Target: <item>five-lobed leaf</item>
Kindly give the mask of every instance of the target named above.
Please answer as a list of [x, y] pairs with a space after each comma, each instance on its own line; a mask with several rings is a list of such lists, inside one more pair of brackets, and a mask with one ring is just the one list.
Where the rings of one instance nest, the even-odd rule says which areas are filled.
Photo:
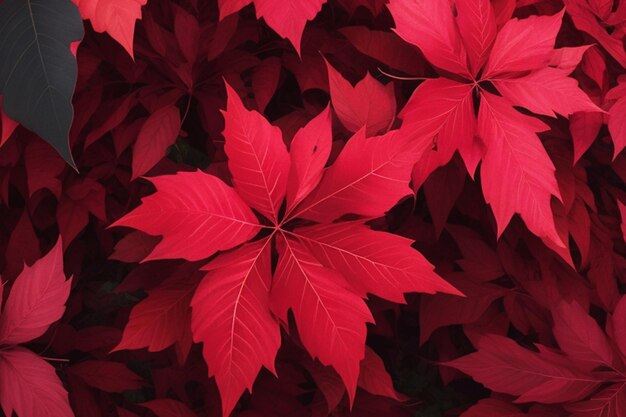
[[[381, 216], [410, 191], [408, 185], [414, 159], [422, 152], [420, 145], [396, 131], [367, 139], [363, 128], [349, 141], [330, 168], [324, 169], [332, 144], [330, 108], [326, 109], [300, 130], [292, 141], [291, 154], [287, 154], [280, 131], [272, 126], [258, 112], [247, 111], [232, 88], [226, 87], [229, 97], [226, 111], [225, 148], [234, 184], [232, 189], [215, 177], [201, 172], [182, 172], [150, 179], [158, 191], [145, 199], [140, 206], [116, 222], [113, 226], [129, 226], [162, 238], [147, 259], [183, 258], [190, 260], [204, 259], [223, 251], [203, 268], [208, 271], [192, 298], [192, 333], [195, 341], [203, 343], [203, 354], [211, 375], [215, 376], [222, 400], [222, 410], [225, 416], [232, 411], [244, 390], [250, 390], [262, 366], [274, 372], [274, 359], [281, 342], [278, 322], [272, 312], [288, 327], [288, 310], [292, 311], [303, 344], [310, 354], [337, 371], [353, 401], [365, 347], [366, 323], [374, 321], [363, 299], [369, 292], [401, 303], [405, 292], [459, 292], [436, 275], [431, 264], [412, 248], [410, 240], [369, 229], [360, 222], [315, 225], [293, 230], [288, 224], [297, 218], [326, 222], [346, 215]], [[146, 324], [146, 313], [158, 305], [152, 293], [131, 313], [131, 321], [118, 348], [163, 347], [170, 343], [172, 334], [167, 329]], [[248, 204], [269, 220], [273, 226], [260, 226]], [[272, 258], [275, 245], [278, 249], [278, 263], [272, 278]], [[177, 297], [164, 298], [160, 297], [179, 312]], [[287, 202], [286, 213], [281, 210], [285, 198]]]

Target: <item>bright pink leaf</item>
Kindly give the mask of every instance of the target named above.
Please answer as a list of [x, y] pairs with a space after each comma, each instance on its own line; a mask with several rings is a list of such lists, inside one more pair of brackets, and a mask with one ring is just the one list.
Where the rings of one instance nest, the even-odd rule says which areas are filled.
[[50, 252], [31, 266], [26, 266], [13, 285], [0, 319], [0, 344], [17, 344], [27, 342], [44, 334], [50, 325], [61, 318], [65, 310], [65, 304], [69, 295], [72, 279], [66, 280], [63, 270], [63, 256], [61, 239], [60, 238]]
[[459, 28], [459, 32], [466, 48], [472, 74], [476, 76], [488, 58], [491, 47], [496, 37], [496, 23], [493, 9], [489, 0], [457, 0], [455, 3], [457, 11], [456, 21]]
[[271, 279], [270, 239], [263, 239], [222, 255], [207, 265], [210, 270], [201, 283], [192, 299], [192, 330], [194, 341], [203, 343], [203, 355], [208, 366], [210, 375], [214, 375], [221, 394], [223, 415], [229, 415], [245, 389], [252, 391], [252, 386], [262, 366], [274, 372], [274, 360], [281, 342], [278, 324], [269, 312], [269, 290]]
[[291, 209], [305, 198], [319, 183], [322, 177], [324, 167], [329, 157], [332, 145], [332, 119], [329, 106], [308, 123], [295, 134], [290, 146], [291, 167], [286, 194], [287, 210]]
[[280, 256], [272, 288], [271, 299], [272, 309], [281, 320], [288, 322], [288, 310], [292, 309], [302, 342], [312, 356], [319, 359], [322, 364], [333, 367], [340, 375], [346, 386], [351, 402], [354, 398], [359, 373], [360, 361], [364, 358], [366, 323], [374, 321], [362, 299], [350, 289], [349, 285], [339, 273], [324, 267], [298, 242], [290, 238], [284, 238], [279, 240], [280, 248]]
[[163, 238], [145, 260], [181, 258], [189, 260], [198, 260], [207, 258], [218, 251], [232, 248], [248, 240], [258, 232], [260, 227], [255, 216], [234, 190], [214, 176], [197, 171], [195, 172], [180, 172], [176, 174], [150, 178], [151, 182], [155, 185], [157, 192], [143, 199], [140, 206], [117, 221], [111, 226], [123, 226], [132, 227], [152, 235], [161, 235]]
[[225, 140], [225, 151], [228, 157], [228, 165], [233, 177], [233, 181], [235, 188], [239, 194], [249, 205], [274, 222], [278, 222], [278, 213], [286, 191], [290, 165], [289, 157], [280, 129], [271, 125], [262, 115], [255, 111], [250, 111], [245, 108], [238, 95], [227, 83], [226, 86], [228, 97], [227, 109], [224, 113], [225, 125], [223, 133]]
[[450, 72], [469, 77], [469, 71], [467, 67], [467, 54], [457, 30], [449, 0], [392, 0], [387, 6], [393, 17], [396, 25], [395, 32], [406, 41], [418, 47], [429, 61], [435, 66]]
[[417, 251], [411, 247], [411, 240], [385, 232], [374, 231], [358, 222], [343, 222], [338, 224], [318, 225], [294, 230], [296, 235], [321, 264], [340, 273], [363, 298], [369, 293], [396, 302], [404, 302], [404, 293], [411, 292], [433, 293], [440, 292], [461, 295], [461, 293], [436, 274], [433, 266]]
[[535, 113], [555, 117], [555, 112], [566, 117], [576, 112], [602, 112], [578, 86], [577, 80], [566, 76], [564, 72], [558, 69], [546, 67], [521, 77], [511, 78], [494, 79], [493, 83], [501, 94], [507, 98], [513, 105], [523, 107]]
[[561, 198], [554, 172], [555, 168], [536, 134], [539, 131], [547, 130], [548, 126], [536, 119], [523, 115], [515, 110], [505, 99], [483, 92], [478, 120], [478, 131], [488, 147], [481, 168], [481, 180], [485, 199], [491, 205], [498, 224], [498, 236], [502, 233], [515, 213], [519, 213], [529, 229], [537, 236], [548, 239], [560, 247], [564, 246], [555, 228], [550, 202], [552, 195]]
[[396, 102], [393, 82], [384, 85], [375, 79], [368, 73], [354, 87], [336, 70], [326, 61], [328, 73], [330, 96], [333, 107], [340, 121], [349, 131], [354, 132], [365, 126], [367, 136], [383, 132], [389, 129], [395, 118], [396, 108]]
[[461, 148], [467, 166], [473, 172], [480, 158], [475, 158], [472, 153], [476, 121], [474, 110], [472, 94], [473, 88], [472, 84], [464, 84], [444, 78], [438, 78], [424, 81], [414, 92], [400, 114], [403, 121], [401, 131], [410, 136], [427, 140], [436, 151], [441, 166], [447, 163], [457, 149]]
[[135, 25], [136, 20], [141, 19], [141, 9], [147, 2], [147, 0], [73, 0], [79, 8], [82, 18], [90, 20], [95, 31], [101, 33], [106, 31], [109, 35], [125, 48], [131, 57], [134, 57], [133, 49]]
[[270, 28], [272, 28], [278, 35], [289, 40], [300, 55], [300, 49], [301, 37], [307, 22], [314, 19], [321, 9], [326, 0], [292, 0], [288, 2], [278, 2], [274, 0], [254, 0], [257, 18], [263, 18]]
[[560, 12], [551, 16], [531, 16], [525, 19], [514, 18], [508, 21], [499, 32], [494, 43], [491, 54], [484, 69], [484, 79], [504, 74], [537, 69], [547, 66], [553, 53], [556, 37], [561, 25], [564, 9]]
[[347, 143], [333, 165], [327, 169], [318, 187], [290, 213], [292, 218], [299, 217], [322, 222], [328, 222], [350, 213], [366, 216], [381, 216], [403, 197], [412, 194], [408, 185], [412, 168], [422, 151], [417, 143], [411, 143], [397, 131], [392, 131], [382, 136], [366, 138], [364, 129], [360, 129]]
[[74, 413], [70, 407], [67, 393], [56, 373], [54, 368], [37, 355], [24, 348], [15, 347], [10, 349], [0, 350], [0, 404], [5, 415], [12, 416], [14, 411], [20, 417], [74, 417]]

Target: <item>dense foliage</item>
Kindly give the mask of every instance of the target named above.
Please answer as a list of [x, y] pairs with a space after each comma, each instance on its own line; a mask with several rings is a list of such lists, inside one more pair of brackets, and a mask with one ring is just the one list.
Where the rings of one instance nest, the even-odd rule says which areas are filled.
[[626, 417], [626, 155], [626, 0], [1, 0], [0, 5], [0, 414], [10, 417], [86, 417], [301, 416]]

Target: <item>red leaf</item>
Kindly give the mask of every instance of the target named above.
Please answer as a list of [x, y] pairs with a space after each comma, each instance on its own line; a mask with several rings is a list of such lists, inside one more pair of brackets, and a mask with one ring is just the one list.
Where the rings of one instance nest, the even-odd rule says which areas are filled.
[[449, 216], [454, 206], [464, 187], [467, 174], [462, 164], [455, 158], [451, 163], [439, 168], [431, 174], [429, 178], [424, 184], [424, 192], [428, 206], [437, 235], [440, 235], [446, 224]]
[[65, 161], [55, 152], [51, 152], [48, 144], [42, 141], [31, 142], [25, 150], [24, 153], [25, 164], [27, 173], [28, 189], [29, 196], [33, 197], [34, 193], [42, 189], [47, 189], [58, 198], [61, 194], [62, 182], [60, 178], [65, 168]]
[[125, 236], [115, 245], [113, 254], [109, 255], [109, 259], [130, 263], [142, 261], [145, 257], [149, 255], [160, 240], [158, 237], [151, 236], [142, 232], [134, 231]]
[[163, 239], [159, 243], [145, 260], [181, 258], [194, 261], [207, 258], [218, 251], [232, 248], [246, 241], [258, 232], [259, 226], [254, 215], [233, 189], [229, 187], [216, 177], [198, 171], [194, 172], [180, 172], [175, 175], [160, 176], [150, 179], [155, 186], [158, 192], [143, 199], [140, 206], [117, 221], [111, 226], [125, 226], [134, 228], [153, 235], [162, 235]]
[[136, 19], [141, 19], [141, 7], [147, 3], [147, 0], [73, 0], [79, 8], [82, 18], [90, 20], [95, 31], [101, 33], [106, 31], [109, 35], [125, 48], [131, 57], [134, 57], [133, 50], [133, 44]]
[[420, 152], [415, 144], [408, 143], [407, 138], [392, 131], [382, 136], [366, 138], [364, 129], [360, 129], [347, 143], [333, 165], [327, 169], [318, 187], [287, 216], [291, 218], [299, 217], [320, 222], [328, 222], [350, 213], [373, 217], [382, 215], [403, 197], [412, 194], [408, 185], [412, 167]]
[[196, 415], [185, 403], [171, 399], [162, 398], [150, 401], [140, 404], [149, 409], [159, 417], [196, 417]]
[[593, 47], [593, 45], [585, 45], [578, 47], [567, 47], [555, 49], [550, 60], [550, 66], [562, 70], [567, 74], [571, 74], [580, 63], [588, 49]]
[[591, 101], [583, 91], [578, 88], [578, 83], [575, 79], [567, 77], [566, 73], [558, 69], [548, 67], [532, 72], [525, 76], [514, 78], [493, 79], [493, 83], [501, 94], [507, 98], [513, 105], [523, 107], [535, 113], [555, 117], [555, 112], [566, 117], [576, 112], [602, 112], [602, 110]]
[[173, 9], [174, 15], [174, 33], [181, 51], [185, 59], [189, 63], [194, 63], [198, 53], [200, 37], [200, 29], [198, 21], [195, 16], [188, 12], [183, 7], [176, 7]]
[[227, 110], [223, 112], [225, 120], [225, 126], [223, 134], [225, 138], [225, 151], [229, 159], [228, 165], [233, 177], [233, 181], [235, 188], [243, 200], [269, 219], [277, 223], [279, 210], [286, 191], [290, 162], [280, 129], [270, 125], [264, 117], [255, 111], [247, 111], [236, 92], [226, 83], [228, 98]]
[[314, 358], [318, 358], [322, 364], [333, 367], [340, 375], [346, 386], [351, 403], [354, 398], [359, 372], [360, 362], [364, 357], [366, 322], [373, 322], [373, 318], [362, 299], [350, 289], [348, 284], [340, 274], [323, 266], [298, 242], [290, 238], [280, 238], [280, 256], [272, 288], [271, 299], [272, 309], [280, 319], [287, 323], [287, 311], [292, 309], [303, 344]]
[[281, 73], [281, 62], [277, 57], [272, 57], [262, 61], [257, 67], [252, 77], [252, 87], [254, 91], [256, 101], [259, 111], [263, 112], [272, 98], [277, 89]]
[[69, 295], [71, 284], [71, 278], [66, 281], [63, 269], [63, 256], [60, 238], [50, 252], [31, 266], [26, 266], [13, 285], [0, 319], [0, 344], [10, 345], [28, 342], [44, 334], [50, 325], [61, 318], [65, 310], [65, 304]]
[[125, 326], [121, 341], [113, 350], [134, 349], [147, 348], [149, 352], [156, 352], [164, 349], [172, 345], [183, 337], [189, 326], [191, 315], [189, 304], [197, 283], [193, 280], [174, 279], [166, 281], [148, 292], [148, 297], [141, 301], [133, 307], [128, 322]]
[[300, 44], [302, 35], [307, 21], [313, 20], [321, 9], [326, 0], [292, 0], [286, 3], [278, 2], [274, 0], [254, 0], [257, 18], [263, 18], [268, 25], [280, 36], [289, 40], [300, 56]]
[[552, 16], [531, 16], [525, 19], [514, 18], [508, 21], [499, 32], [494, 43], [492, 51], [484, 69], [484, 78], [489, 78], [508, 73], [538, 69], [547, 66], [552, 55], [557, 33], [560, 29], [564, 10]]
[[478, 340], [478, 351], [447, 363], [446, 364], [462, 371], [492, 390], [520, 397], [515, 402], [531, 402], [554, 403], [565, 402], [584, 398], [603, 382], [578, 369], [570, 362], [559, 356], [536, 353], [523, 348], [509, 338], [496, 335], [485, 335]]
[[79, 377], [88, 385], [103, 391], [113, 393], [121, 393], [125, 391], [139, 389], [143, 386], [143, 382], [142, 378], [130, 370], [122, 363], [100, 360], [89, 360], [73, 365], [69, 370], [72, 374]]
[[561, 349], [573, 359], [577, 361], [578, 366], [586, 365], [591, 371], [594, 367], [603, 366], [613, 368], [613, 352], [606, 336], [594, 319], [590, 317], [584, 309], [575, 301], [570, 303], [563, 301], [553, 309], [554, 329], [554, 335]]
[[494, 12], [489, 0], [457, 0], [455, 3], [457, 11], [456, 21], [459, 29], [460, 34], [467, 51], [471, 71], [475, 77], [487, 60], [492, 45], [496, 37], [496, 24]]
[[395, 390], [390, 376], [387, 372], [381, 358], [370, 348], [366, 346], [365, 353], [365, 357], [361, 362], [358, 382], [358, 386], [368, 392], [375, 395], [379, 395], [399, 400], [398, 394]]
[[471, 407], [460, 416], [463, 417], [492, 417], [496, 416], [501, 417], [524, 417], [526, 414], [521, 413], [519, 409], [510, 403], [500, 400], [488, 398], [487, 399], [483, 399]]
[[599, 19], [589, 7], [589, 2], [580, 0], [565, 0], [564, 2], [568, 14], [577, 28], [589, 34], [595, 38], [604, 49], [606, 49], [621, 66], [626, 66], [626, 52], [622, 40], [616, 36], [613, 36], [607, 32], [607, 25]]
[[330, 94], [333, 107], [340, 121], [349, 131], [354, 132], [365, 126], [367, 135], [370, 136], [388, 130], [394, 121], [396, 110], [396, 103], [393, 83], [383, 84], [373, 78], [368, 72], [363, 79], [356, 83], [354, 87], [336, 70], [326, 61], [328, 73]]
[[331, 367], [321, 365], [318, 361], [305, 361], [305, 365], [325, 399], [328, 406], [326, 411], [330, 413], [335, 410], [343, 398], [346, 391], [344, 384], [337, 372]]
[[626, 411], [626, 383], [621, 383], [612, 385], [596, 394], [591, 399], [566, 406], [570, 412], [572, 417], [622, 417]]
[[406, 41], [420, 48], [423, 54], [434, 66], [453, 73], [470, 77], [467, 65], [467, 54], [457, 30], [449, 0], [392, 0], [387, 6], [393, 17], [396, 25], [395, 32]]
[[0, 404], [5, 415], [10, 416], [15, 412], [19, 417], [75, 417], [70, 407], [67, 393], [57, 375], [54, 368], [34, 353], [24, 348], [15, 347], [10, 349], [0, 350]]
[[570, 125], [570, 131], [572, 138], [574, 149], [574, 158], [573, 163], [577, 163], [583, 155], [586, 152], [596, 139], [603, 125], [603, 114], [598, 112], [588, 113], [590, 112], [579, 112], [571, 115], [569, 119]]
[[561, 198], [554, 173], [555, 168], [535, 132], [546, 130], [548, 126], [537, 120], [521, 114], [514, 110], [505, 99], [483, 92], [478, 120], [478, 132], [486, 143], [487, 149], [481, 168], [481, 178], [485, 199], [492, 207], [498, 226], [498, 236], [502, 233], [515, 213], [519, 213], [529, 229], [537, 236], [549, 240], [559, 247], [564, 246], [555, 228], [550, 203], [551, 195]]
[[135, 94], [131, 93], [122, 99], [115, 101], [111, 107], [111, 112], [106, 119], [100, 122], [95, 129], [94, 129], [85, 137], [84, 147], [86, 148], [95, 142], [108, 132], [121, 124], [127, 116], [133, 106], [137, 104], [137, 100]]
[[175, 105], [170, 105], [157, 110], [148, 117], [140, 129], [133, 151], [132, 172], [132, 179], [135, 179], [149, 171], [153, 166], [165, 156], [169, 147], [174, 144], [178, 136], [181, 126], [180, 112]]
[[504, 295], [505, 291], [500, 287], [494, 285], [476, 282], [461, 273], [446, 275], [446, 279], [455, 285], [466, 297], [444, 294], [431, 297], [423, 297], [420, 301], [420, 341], [423, 345], [435, 330], [441, 327], [460, 324], [470, 324], [477, 321], [494, 301]]
[[614, 147], [613, 159], [615, 159], [620, 152], [626, 147], [626, 95], [615, 102], [610, 109], [609, 114], [608, 128], [613, 141]]
[[340, 273], [363, 298], [369, 293], [396, 302], [404, 302], [404, 292], [422, 292], [426, 293], [443, 292], [458, 295], [462, 294], [436, 274], [432, 265], [417, 251], [411, 247], [411, 240], [389, 233], [374, 231], [357, 222], [345, 222], [337, 224], [319, 225], [294, 230], [295, 235], [319, 261], [323, 265]]
[[0, 96], [0, 120], [1, 124], [0, 147], [9, 139], [15, 130], [20, 124], [12, 119], [2, 111], [2, 96]]
[[270, 239], [264, 239], [244, 246], [221, 256], [206, 266], [210, 271], [205, 277], [198, 288], [191, 303], [193, 309], [192, 326], [194, 341], [203, 343], [203, 354], [209, 369], [210, 374], [215, 376], [221, 394], [223, 415], [229, 415], [245, 389], [252, 391], [252, 386], [262, 366], [275, 373], [274, 366], [275, 357], [281, 342], [278, 324], [269, 311], [269, 290], [271, 279]]
[[392, 68], [400, 70], [406, 73], [411, 74], [423, 69], [424, 63], [423, 57], [414, 48], [403, 41], [396, 35], [389, 32], [378, 30], [371, 30], [364, 26], [351, 26], [338, 29], [350, 42], [356, 49], [367, 56], [375, 59]]
[[296, 133], [291, 143], [290, 153], [291, 159], [291, 168], [286, 192], [287, 210], [290, 210], [304, 199], [319, 183], [322, 177], [324, 167], [330, 154], [332, 145], [332, 129], [330, 108], [329, 106]]
[[613, 336], [622, 354], [626, 357], [626, 296], [622, 296], [620, 300], [615, 308], [611, 321], [613, 326]]
[[473, 85], [469, 84], [464, 84], [444, 78], [425, 80], [414, 92], [399, 115], [404, 120], [401, 130], [406, 134], [427, 140], [436, 148], [437, 159], [439, 166], [444, 165], [450, 160], [456, 150], [460, 150], [470, 174], [474, 172], [481, 156], [480, 148], [476, 148], [474, 139], [476, 122], [472, 100]]

